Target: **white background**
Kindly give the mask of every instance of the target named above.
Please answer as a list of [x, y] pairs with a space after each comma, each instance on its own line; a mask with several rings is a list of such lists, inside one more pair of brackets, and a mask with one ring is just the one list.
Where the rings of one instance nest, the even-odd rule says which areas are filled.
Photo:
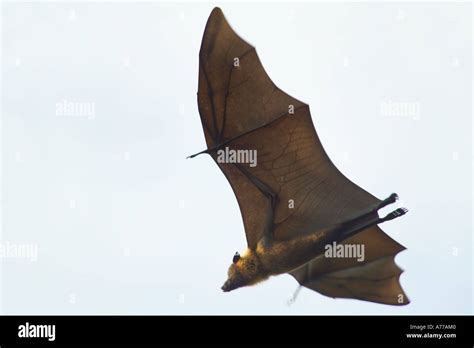
[[[269, 314], [449, 314], [472, 313], [472, 230], [471, 5], [459, 3], [306, 3], [224, 4], [220, 5], [233, 28], [256, 48], [265, 68], [277, 86], [311, 106], [314, 123], [328, 154], [345, 175], [381, 199], [396, 191], [411, 213], [383, 226], [386, 232], [408, 248], [395, 259], [404, 270], [401, 281], [412, 303], [402, 308], [352, 300], [332, 299], [304, 289], [293, 306], [287, 306], [288, 296], [298, 287], [294, 278], [284, 274], [259, 285], [224, 294], [220, 289], [235, 250], [245, 249], [245, 238], [238, 205], [226, 180], [209, 156], [186, 160], [186, 156], [205, 147], [196, 101], [199, 47], [206, 20], [214, 4], [168, 3], [6, 3], [2, 4], [2, 242], [35, 244], [40, 248], [37, 262], [15, 258], [2, 258], [2, 313], [30, 313]], [[57, 102], [95, 102], [95, 118], [56, 115]], [[421, 108], [417, 117], [382, 115], [380, 108], [384, 101], [416, 103]]]

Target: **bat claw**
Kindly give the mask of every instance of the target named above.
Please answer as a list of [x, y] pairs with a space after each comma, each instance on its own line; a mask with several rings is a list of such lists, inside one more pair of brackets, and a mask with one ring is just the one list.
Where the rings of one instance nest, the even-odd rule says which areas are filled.
[[392, 220], [401, 216], [407, 213], [409, 209], [401, 207], [403, 208], [399, 208], [392, 212], [388, 214], [385, 218], [381, 219], [381, 222]]
[[205, 150], [204, 150], [200, 152], [187, 156], [186, 159], [190, 159], [191, 157], [191, 159], [201, 154], [207, 153], [210, 151], [207, 149]]

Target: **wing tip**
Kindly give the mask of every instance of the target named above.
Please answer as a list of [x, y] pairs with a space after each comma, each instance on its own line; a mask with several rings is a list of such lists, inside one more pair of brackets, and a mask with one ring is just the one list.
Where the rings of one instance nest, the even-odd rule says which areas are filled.
[[216, 6], [212, 10], [209, 16], [205, 26], [203, 37], [199, 54], [201, 59], [203, 52], [207, 52], [213, 44], [212, 43], [215, 39], [215, 37], [222, 26], [230, 26], [227, 21], [221, 8]]
[[210, 18], [212, 17], [219, 16], [223, 16], [223, 12], [221, 8], [217, 6], [216, 7], [215, 6], [211, 12], [210, 17]]
[[225, 17], [223, 12], [221, 8], [216, 6], [217, 7], [214, 7], [209, 16], [206, 24], [206, 28], [207, 28], [213, 23], [217, 23], [223, 20], [225, 20]]

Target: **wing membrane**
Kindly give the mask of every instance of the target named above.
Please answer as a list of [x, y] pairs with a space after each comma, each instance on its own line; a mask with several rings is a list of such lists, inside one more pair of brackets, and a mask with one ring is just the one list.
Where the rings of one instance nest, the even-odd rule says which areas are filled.
[[[277, 240], [285, 240], [321, 229], [352, 218], [380, 203], [378, 199], [349, 180], [337, 169], [326, 154], [315, 130], [308, 105], [286, 94], [275, 85], [266, 73], [254, 48], [238, 36], [228, 24], [219, 8], [214, 8], [207, 23], [200, 51], [198, 103], [204, 132], [209, 153], [229, 181], [239, 203], [249, 247], [254, 248], [265, 231], [270, 231]], [[363, 243], [367, 254], [365, 262], [361, 264], [351, 259], [330, 259], [320, 256], [291, 273], [303, 286], [333, 297], [347, 297], [392, 304], [404, 304], [408, 301], [399, 284], [400, 269], [394, 262], [394, 256], [405, 248], [387, 236], [378, 226], [371, 226], [343, 243]], [[257, 166], [239, 163], [220, 163], [217, 151], [224, 149], [257, 151]], [[405, 296], [401, 303], [399, 298], [400, 294]]]

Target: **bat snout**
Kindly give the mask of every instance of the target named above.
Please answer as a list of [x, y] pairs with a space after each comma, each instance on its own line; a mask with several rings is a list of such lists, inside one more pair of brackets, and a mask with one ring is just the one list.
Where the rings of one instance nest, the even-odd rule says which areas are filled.
[[232, 282], [228, 279], [223, 285], [221, 288], [224, 292], [229, 292], [237, 288], [238, 286], [235, 285], [234, 282]]
[[221, 288], [223, 291], [223, 292], [227, 292], [231, 291], [230, 283], [228, 279], [223, 285]]

